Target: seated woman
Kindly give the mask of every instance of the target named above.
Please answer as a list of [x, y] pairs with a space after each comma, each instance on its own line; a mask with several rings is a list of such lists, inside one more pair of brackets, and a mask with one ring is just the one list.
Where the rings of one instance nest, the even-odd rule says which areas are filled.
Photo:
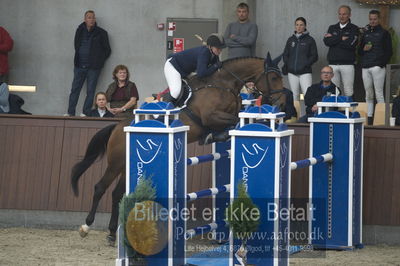
[[393, 99], [392, 113], [392, 117], [396, 118], [395, 120], [395, 124], [396, 126], [400, 126], [400, 87], [397, 92], [397, 96]]
[[95, 96], [94, 110], [93, 108], [88, 115], [88, 116], [93, 117], [114, 117], [114, 116], [107, 108], [107, 101], [106, 94], [103, 92], [98, 92]]
[[133, 116], [133, 109], [135, 109], [137, 105], [137, 102], [139, 99], [138, 91], [134, 82], [129, 81], [129, 77], [130, 77], [128, 68], [124, 65], [117, 65], [113, 72], [113, 76], [114, 82], [110, 84], [106, 92], [107, 99], [110, 103], [110, 112], [119, 117], [126, 117]]

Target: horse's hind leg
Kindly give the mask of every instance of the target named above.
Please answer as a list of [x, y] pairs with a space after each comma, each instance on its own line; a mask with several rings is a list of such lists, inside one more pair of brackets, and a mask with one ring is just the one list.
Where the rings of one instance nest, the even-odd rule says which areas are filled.
[[116, 233], [118, 225], [119, 208], [119, 204], [123, 195], [125, 191], [125, 185], [126, 181], [125, 177], [125, 173], [122, 173], [118, 182], [112, 194], [112, 209], [110, 221], [109, 225], [109, 229], [110, 233], [107, 237], [107, 239], [110, 245], [113, 246], [115, 245], [116, 237]]
[[108, 166], [101, 180], [95, 185], [95, 189], [93, 197], [92, 206], [90, 211], [86, 219], [86, 224], [81, 226], [79, 230], [81, 237], [85, 237], [88, 234], [90, 226], [93, 224], [95, 218], [95, 214], [99, 203], [102, 197], [107, 189], [118, 175], [121, 173], [123, 167], [119, 167], [113, 166], [108, 165]]

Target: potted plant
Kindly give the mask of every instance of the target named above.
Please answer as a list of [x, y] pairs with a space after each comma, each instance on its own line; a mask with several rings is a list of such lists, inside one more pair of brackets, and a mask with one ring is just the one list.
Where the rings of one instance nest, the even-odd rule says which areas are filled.
[[252, 200], [247, 193], [245, 185], [241, 181], [238, 185], [238, 197], [227, 207], [226, 212], [226, 220], [229, 225], [232, 232], [234, 238], [241, 240], [241, 246], [235, 255], [238, 260], [242, 266], [247, 265], [247, 242], [250, 237], [253, 233], [257, 231], [260, 221], [260, 212], [258, 207], [254, 204]]

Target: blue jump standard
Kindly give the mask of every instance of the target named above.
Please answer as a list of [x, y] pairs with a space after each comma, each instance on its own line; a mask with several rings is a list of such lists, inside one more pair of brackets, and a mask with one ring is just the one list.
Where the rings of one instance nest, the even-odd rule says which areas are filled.
[[[230, 200], [237, 198], [237, 182], [245, 183], [247, 192], [253, 200], [260, 198], [277, 205], [277, 213], [290, 207], [290, 193], [291, 171], [298, 168], [309, 167], [309, 196], [312, 206], [309, 219], [309, 244], [317, 248], [345, 249], [362, 246], [362, 182], [363, 120], [358, 113], [349, 112], [356, 104], [347, 102], [341, 97], [329, 97], [318, 103], [318, 115], [309, 119], [310, 125], [310, 158], [296, 162], [291, 162], [291, 136], [295, 133], [283, 123], [284, 114], [272, 106], [249, 107], [239, 114], [240, 123], [235, 129], [230, 131], [231, 140], [230, 187], [222, 186], [228, 182], [213, 184], [213, 188], [193, 193], [186, 194], [186, 171], [188, 164], [186, 154], [186, 133], [188, 129], [178, 119], [178, 111], [167, 106], [149, 105], [143, 110], [135, 111], [135, 120], [130, 127], [126, 127], [128, 151], [127, 156], [127, 194], [134, 189], [137, 181], [147, 172], [154, 176], [154, 183], [157, 187], [157, 199], [173, 199], [173, 201], [161, 202], [170, 209], [180, 206], [186, 206], [187, 201], [196, 197], [215, 195], [225, 196], [223, 192], [230, 191]], [[187, 263], [199, 265], [228, 265], [233, 266], [236, 262], [236, 251], [241, 243], [230, 236], [229, 246], [223, 246], [195, 255], [191, 258], [185, 258], [185, 237], [224, 227], [224, 222], [216, 222], [189, 230], [184, 234], [177, 234], [177, 229], [186, 229], [186, 222], [169, 220], [168, 244], [160, 253], [146, 258], [149, 266], [168, 265], [173, 266]], [[265, 204], [258, 205], [261, 216], [258, 232], [272, 233], [283, 238], [275, 238], [249, 239], [246, 244], [254, 248], [247, 250], [247, 262], [257, 265], [289, 265], [289, 256], [302, 248], [289, 246], [289, 239], [285, 232], [290, 231], [289, 220], [279, 215], [273, 219], [267, 217], [268, 211]], [[316, 228], [322, 231], [323, 239], [314, 239], [311, 235]], [[164, 115], [163, 121], [148, 120], [151, 114]], [[127, 259], [121, 251], [116, 262], [119, 266]], [[339, 107], [345, 108], [345, 114], [327, 109]], [[138, 120], [140, 113], [148, 117], [143, 121]], [[206, 160], [216, 159], [220, 155], [208, 156]], [[266, 247], [258, 251], [254, 247]], [[325, 107], [327, 112], [321, 112]]]

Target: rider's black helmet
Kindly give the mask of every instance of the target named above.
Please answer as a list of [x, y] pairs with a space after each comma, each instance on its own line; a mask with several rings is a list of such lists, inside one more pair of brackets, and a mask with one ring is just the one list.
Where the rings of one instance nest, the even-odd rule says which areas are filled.
[[207, 45], [210, 46], [222, 49], [226, 47], [223, 37], [217, 34], [211, 34], [207, 39]]

